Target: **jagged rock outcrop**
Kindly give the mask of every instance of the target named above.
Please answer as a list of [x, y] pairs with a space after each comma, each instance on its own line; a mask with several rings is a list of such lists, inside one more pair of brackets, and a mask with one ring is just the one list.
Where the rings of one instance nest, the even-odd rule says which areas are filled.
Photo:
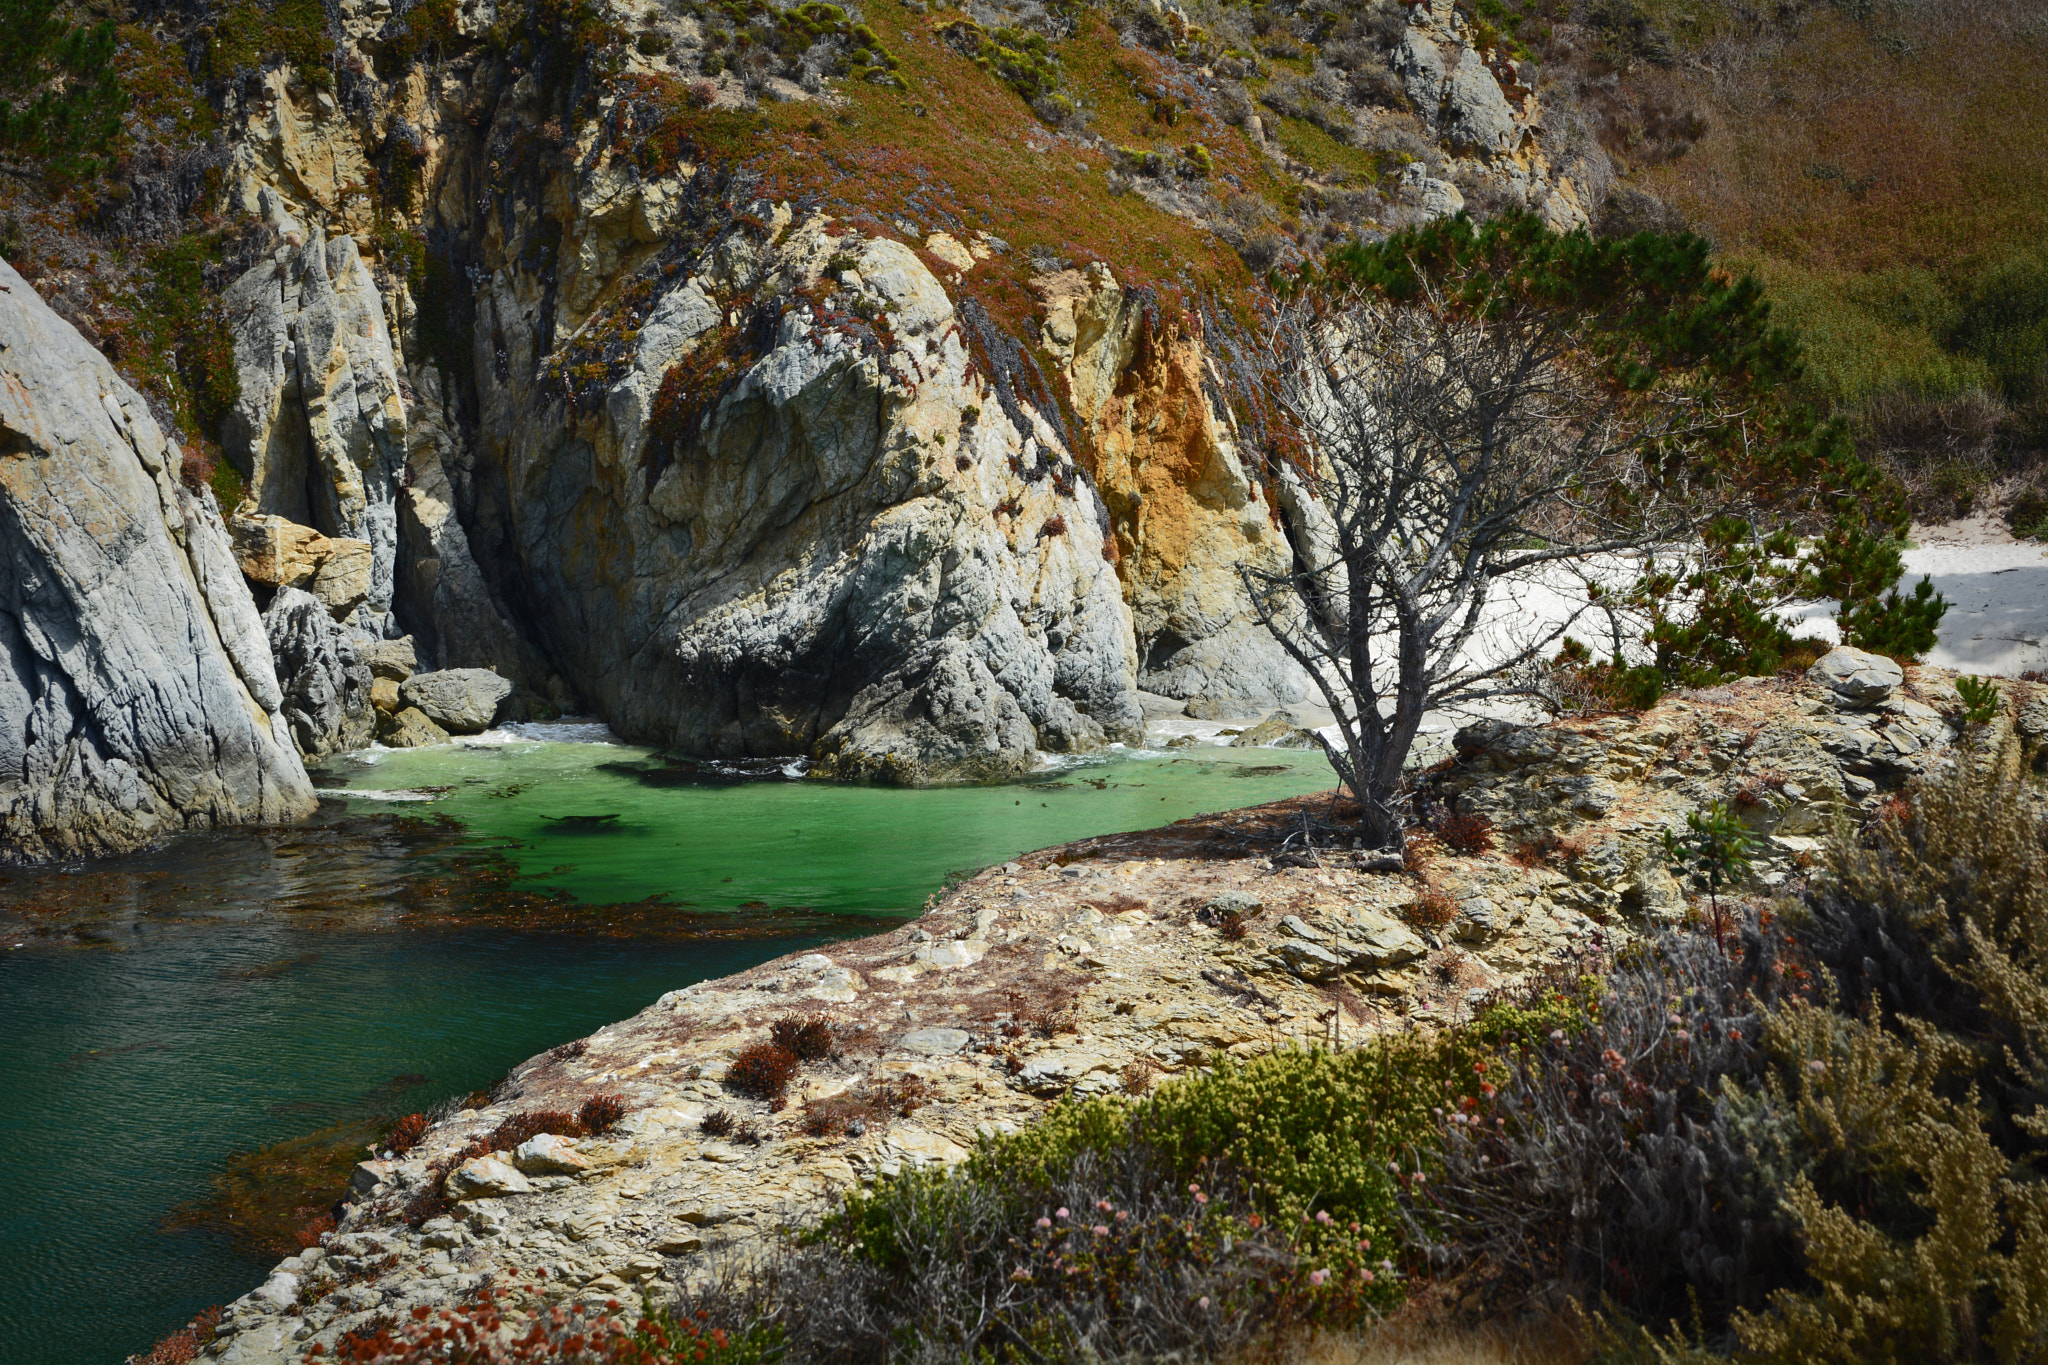
[[[1285, 523], [1313, 513], [1236, 428], [1231, 379], [1196, 320], [1119, 281], [1114, 264], [1034, 264], [1042, 319], [993, 321], [968, 280], [1009, 246], [985, 233], [844, 222], [754, 193], [686, 139], [671, 158], [590, 133], [704, 62], [699, 19], [661, 11], [630, 16], [655, 43], [620, 55], [630, 80], [597, 82], [563, 141], [547, 84], [466, 42], [394, 79], [381, 59], [404, 24], [374, 0], [344, 0], [338, 34], [371, 74], [348, 103], [274, 71], [232, 97], [231, 198], [272, 226], [280, 246], [234, 285], [231, 300], [243, 394], [227, 445], [250, 472], [252, 510], [372, 546], [372, 588], [351, 620], [374, 636], [413, 631], [429, 668], [487, 667], [518, 686], [510, 714], [584, 706], [632, 739], [718, 756], [810, 756], [819, 775], [922, 781], [1024, 772], [1040, 750], [1076, 751], [1138, 737], [1137, 686], [1185, 700], [1198, 715], [1256, 714], [1306, 697], [1306, 680], [1253, 617], [1238, 570], [1290, 562]], [[1576, 225], [1583, 192], [1540, 144], [1542, 110], [1498, 51], [1481, 51], [1450, 4], [1418, 8], [1394, 53], [1422, 121], [1380, 128], [1388, 109], [1351, 108], [1360, 145], [1394, 146], [1419, 127], [1440, 141], [1410, 189], [1445, 212], [1463, 202], [1449, 175]], [[425, 300], [417, 265], [373, 256], [390, 238], [355, 188], [394, 148], [417, 183], [402, 207], [463, 298]], [[690, 98], [724, 110], [749, 103], [759, 85], [711, 66]], [[1162, 210], [1202, 220], [1213, 199], [1162, 183], [1138, 186]], [[489, 5], [459, 8], [453, 33], [472, 38], [494, 22]], [[790, 100], [819, 94], [809, 78], [765, 85]], [[1252, 143], [1293, 168], [1248, 120]], [[1186, 27], [1165, 4], [1146, 23]]]
[[[1409, 24], [1393, 54], [1393, 66], [1403, 81], [1416, 115], [1458, 161], [1463, 174], [1490, 182], [1512, 201], [1529, 204], [1556, 231], [1586, 227], [1596, 181], [1604, 182], [1609, 169], [1579, 160], [1559, 166], [1536, 136], [1543, 131], [1544, 109], [1503, 46], [1483, 54], [1472, 25], [1451, 0], [1427, 0], [1411, 7]], [[1447, 216], [1465, 207], [1465, 197], [1453, 180], [1430, 175], [1420, 163], [1404, 166], [1399, 180], [1406, 197], [1428, 218]]]
[[1034, 281], [1047, 310], [1041, 336], [1048, 353], [1061, 364], [1073, 409], [1087, 427], [1090, 468], [1110, 514], [1141, 659], [1140, 685], [1153, 692], [1210, 703], [1221, 714], [1245, 714], [1306, 697], [1308, 679], [1255, 619], [1238, 569], [1284, 571], [1293, 554], [1270, 506], [1206, 389], [1217, 379], [1197, 337], [1166, 329], [1142, 295], [1122, 288], [1109, 268], [1097, 262], [1087, 271], [1060, 271]]
[[233, 324], [240, 393], [224, 432], [230, 456], [248, 471], [248, 489], [256, 510], [334, 536], [368, 542], [371, 558], [368, 593], [354, 620], [371, 635], [393, 634], [391, 613], [398, 541], [396, 498], [406, 459], [406, 413], [381, 295], [350, 236], [328, 237], [316, 223], [300, 245], [298, 223], [284, 219], [284, 245], [230, 286], [225, 299]]
[[283, 713], [299, 751], [310, 758], [369, 745], [376, 726], [372, 695], [372, 675], [350, 630], [335, 622], [322, 601], [299, 589], [281, 588], [263, 617], [271, 653], [283, 682]]
[[[924, 780], [1023, 771], [1041, 749], [1068, 751], [1141, 737], [1130, 615], [1106, 548], [1103, 506], [1042, 413], [1003, 402], [974, 371], [968, 342], [950, 297], [915, 253], [896, 241], [839, 236], [825, 217], [791, 225], [785, 208], [772, 251], [736, 234], [651, 306], [632, 365], [604, 395], [601, 415], [571, 427], [530, 420], [538, 398], [518, 393], [535, 340], [508, 270], [485, 293], [485, 321], [517, 358], [507, 390], [487, 396], [481, 442], [505, 462], [511, 517], [539, 636], [615, 730], [685, 751], [732, 756], [819, 753], [821, 774]], [[755, 349], [721, 392], [661, 398], [671, 371], [703, 347], [741, 347], [740, 325], [756, 328]], [[663, 401], [703, 403], [702, 415], [679, 432], [664, 427]]]
[[0, 263], [0, 650], [0, 861], [123, 852], [183, 830], [305, 816], [317, 800], [279, 714], [282, 698], [256, 608], [211, 495], [191, 492], [178, 481], [179, 451], [164, 436], [141, 397], [7, 265]]

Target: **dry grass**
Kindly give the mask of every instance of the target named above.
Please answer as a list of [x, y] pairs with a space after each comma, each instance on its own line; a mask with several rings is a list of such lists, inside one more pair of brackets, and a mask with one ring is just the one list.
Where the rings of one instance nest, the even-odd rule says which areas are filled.
[[1524, 1321], [1499, 1318], [1480, 1323], [1453, 1323], [1411, 1310], [1352, 1333], [1321, 1335], [1306, 1342], [1292, 1358], [1290, 1365], [1580, 1365], [1592, 1356], [1584, 1336], [1562, 1317], [1547, 1317]]

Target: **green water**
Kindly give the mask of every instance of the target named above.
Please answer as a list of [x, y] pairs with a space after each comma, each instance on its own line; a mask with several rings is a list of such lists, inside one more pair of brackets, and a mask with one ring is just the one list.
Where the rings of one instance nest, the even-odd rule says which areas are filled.
[[[1328, 787], [1329, 769], [1314, 754], [1204, 749], [1191, 756], [1122, 755], [1009, 786], [913, 791], [844, 788], [784, 780], [736, 782], [677, 770], [626, 746], [521, 741], [484, 747], [387, 753], [333, 763], [318, 780], [356, 793], [446, 786], [431, 803], [347, 799], [309, 828], [197, 837], [129, 860], [0, 876], [0, 1153], [0, 1284], [0, 1365], [119, 1362], [205, 1306], [245, 1293], [271, 1264], [211, 1232], [164, 1230], [166, 1211], [203, 1197], [228, 1156], [363, 1115], [404, 1112], [491, 1083], [517, 1060], [643, 1008], [662, 992], [914, 912], [947, 876], [1037, 847]], [[709, 914], [758, 936], [539, 932], [505, 926], [505, 870], [573, 897], [593, 929], [617, 920], [608, 907], [659, 897], [632, 924]], [[79, 939], [36, 930], [51, 905], [88, 909]], [[391, 906], [434, 915], [433, 928], [383, 913]]]
[[506, 854], [535, 879], [588, 902], [628, 902], [661, 894], [677, 905], [716, 910], [762, 905], [857, 913], [914, 911], [951, 871], [973, 870], [1021, 852], [1098, 833], [1149, 827], [1198, 813], [1249, 805], [1332, 785], [1323, 757], [1298, 751], [1202, 749], [1175, 756], [1123, 756], [1081, 761], [1016, 784], [915, 790], [844, 786], [786, 779], [736, 780], [725, 770], [675, 770], [641, 750], [612, 744], [525, 743], [380, 752], [339, 762], [325, 774], [357, 791], [448, 787], [439, 800], [415, 808], [454, 818], [474, 830], [520, 842]]

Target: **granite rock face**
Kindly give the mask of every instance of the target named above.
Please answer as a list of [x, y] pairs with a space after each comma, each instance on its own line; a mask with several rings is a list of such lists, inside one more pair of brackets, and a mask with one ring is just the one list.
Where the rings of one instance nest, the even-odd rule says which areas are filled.
[[[913, 781], [1000, 775], [1031, 767], [1039, 750], [1076, 751], [1141, 736], [1130, 616], [1104, 545], [1102, 505], [1041, 413], [1007, 406], [975, 372], [954, 304], [915, 252], [894, 241], [831, 235], [826, 220], [785, 222], [772, 251], [736, 235], [652, 306], [633, 366], [606, 391], [601, 412], [567, 430], [535, 421], [518, 393], [487, 395], [483, 441], [504, 451], [510, 521], [540, 639], [617, 732], [684, 751], [729, 756], [814, 754], [822, 774]], [[747, 366], [680, 436], [654, 431], [660, 386], [700, 345], [734, 345], [721, 327], [723, 298], [792, 299], [830, 283], [832, 303], [762, 311]], [[512, 294], [486, 296], [490, 321], [511, 339], [524, 325]], [[858, 324], [862, 317], [888, 318], [888, 345]]]
[[370, 546], [368, 585], [355, 622], [376, 636], [389, 633], [398, 542], [396, 495], [406, 458], [406, 411], [381, 295], [350, 236], [327, 238], [316, 224], [302, 245], [281, 245], [272, 259], [249, 270], [226, 291], [241, 391], [224, 433], [229, 454], [250, 471], [247, 486], [256, 511]]
[[309, 758], [367, 746], [375, 731], [371, 671], [350, 631], [333, 620], [325, 605], [306, 591], [288, 587], [280, 589], [264, 616], [271, 651], [284, 686], [283, 712], [299, 750]]
[[162, 434], [144, 401], [10, 267], [0, 263], [0, 563], [0, 859], [28, 860], [122, 852], [187, 829], [299, 818], [317, 802], [280, 714], [282, 700], [260, 618], [211, 495], [191, 492], [177, 480], [181, 454]]

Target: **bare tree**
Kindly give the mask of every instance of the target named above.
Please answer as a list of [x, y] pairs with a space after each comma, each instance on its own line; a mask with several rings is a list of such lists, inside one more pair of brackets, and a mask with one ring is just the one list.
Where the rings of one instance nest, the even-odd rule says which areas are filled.
[[[1272, 339], [1273, 464], [1289, 506], [1295, 561], [1287, 573], [1240, 569], [1262, 622], [1312, 679], [1335, 715], [1341, 743], [1323, 742], [1340, 779], [1361, 801], [1364, 839], [1373, 847], [1399, 847], [1403, 829], [1397, 802], [1403, 768], [1427, 711], [1530, 693], [1533, 669], [1591, 609], [1604, 608], [1619, 649], [1623, 600], [1657, 617], [1644, 586], [1655, 578], [1667, 593], [1704, 577], [1669, 570], [1696, 547], [1707, 524], [1754, 526], [1753, 511], [1792, 470], [1815, 475], [1828, 489], [1856, 483], [1835, 458], [1813, 458], [1813, 428], [1778, 420], [1768, 382], [1798, 363], [1788, 341], [1766, 330], [1761, 300], [1709, 272], [1701, 249], [1645, 257], [1646, 266], [1679, 274], [1691, 292], [1645, 288], [1627, 273], [1627, 250], [1520, 226], [1521, 240], [1501, 247], [1506, 233], [1464, 226], [1419, 243], [1404, 260], [1392, 242], [1344, 273], [1326, 272], [1282, 308]], [[1789, 598], [1803, 578], [1771, 567], [1798, 547], [1783, 535], [1719, 535], [1719, 561], [1753, 577], [1758, 591]], [[1673, 315], [1646, 315], [1645, 300], [1663, 291]]]

